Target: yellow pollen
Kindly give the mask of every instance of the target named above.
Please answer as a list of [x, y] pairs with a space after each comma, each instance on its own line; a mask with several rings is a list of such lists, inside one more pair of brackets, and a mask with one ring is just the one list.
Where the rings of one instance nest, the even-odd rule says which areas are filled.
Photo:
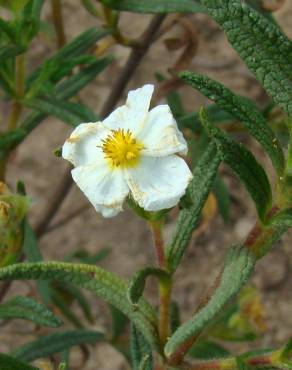
[[105, 138], [102, 142], [102, 146], [101, 147], [106, 159], [109, 161], [112, 167], [135, 167], [139, 162], [140, 157], [140, 153], [144, 146], [136, 140], [133, 136], [130, 130], [126, 131], [122, 129], [117, 130], [112, 130], [112, 133]]

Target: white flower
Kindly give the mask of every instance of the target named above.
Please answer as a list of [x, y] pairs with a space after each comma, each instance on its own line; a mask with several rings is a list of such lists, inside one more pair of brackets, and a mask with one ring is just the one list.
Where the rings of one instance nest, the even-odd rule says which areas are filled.
[[141, 88], [129, 92], [126, 104], [118, 108], [102, 122], [80, 124], [66, 141], [62, 149], [62, 156], [71, 162], [75, 167], [72, 171], [72, 176], [74, 180], [95, 208], [99, 212], [105, 217], [113, 217], [121, 211], [124, 200], [130, 193], [140, 207], [148, 211], [156, 211], [173, 207], [184, 194], [192, 175], [185, 161], [175, 154], [185, 154], [187, 150], [187, 145], [175, 122], [168, 105], [160, 105], [149, 111], [150, 101], [154, 89], [153, 85], [146, 85]]

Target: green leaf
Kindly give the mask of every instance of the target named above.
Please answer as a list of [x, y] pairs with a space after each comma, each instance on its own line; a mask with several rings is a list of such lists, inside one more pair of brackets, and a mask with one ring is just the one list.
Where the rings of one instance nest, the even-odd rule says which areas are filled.
[[175, 333], [170, 338], [165, 347], [165, 353], [168, 358], [185, 342], [199, 334], [212, 320], [221, 310], [225, 305], [240, 289], [246, 282], [253, 270], [256, 258], [247, 248], [235, 246], [230, 248], [227, 253], [223, 270], [220, 276], [217, 289], [215, 290], [207, 304], [201, 308], [199, 310], [192, 318], [179, 327]]
[[229, 356], [229, 352], [223, 347], [215, 342], [204, 340], [199, 340], [199, 341], [195, 343], [193, 347], [190, 349], [189, 354], [192, 358], [196, 358], [198, 359], [205, 360], [223, 357], [223, 358]]
[[136, 304], [139, 300], [142, 297], [146, 282], [146, 280], [149, 276], [153, 276], [159, 279], [159, 281], [166, 282], [166, 283], [169, 281], [170, 277], [169, 273], [166, 271], [162, 269], [153, 267], [147, 267], [143, 269], [135, 273], [135, 274], [131, 279], [129, 283], [128, 291], [128, 295], [129, 299], [132, 304]]
[[156, 329], [156, 314], [152, 308], [145, 300], [141, 299], [137, 310], [133, 311], [132, 307], [128, 301], [127, 296], [127, 288], [125, 283], [113, 274], [102, 269], [102, 268], [89, 265], [64, 263], [58, 262], [45, 262], [41, 263], [24, 263], [12, 265], [8, 268], [4, 268], [0, 269], [0, 280], [9, 279], [27, 279], [61, 281], [70, 283], [92, 291], [98, 296], [119, 309], [135, 323], [139, 329], [144, 335], [151, 345], [159, 351]]
[[168, 13], [179, 12], [184, 13], [201, 12], [205, 12], [204, 8], [198, 1], [192, 0], [149, 0], [145, 1], [137, 0], [101, 0], [104, 4], [113, 9], [127, 11], [143, 13]]
[[131, 354], [133, 370], [153, 370], [153, 361], [152, 356], [151, 349], [148, 344], [145, 340], [143, 336], [135, 326], [136, 325], [132, 325], [131, 328]]
[[43, 305], [37, 302], [30, 298], [18, 296], [18, 297], [13, 298], [6, 302], [0, 305], [0, 319], [4, 320], [11, 319], [23, 319], [31, 321], [35, 323], [35, 324], [52, 327], [57, 327], [61, 326], [63, 322], [50, 311]]
[[[0, 18], [0, 29], [10, 40], [14, 42], [15, 40], [15, 35], [13, 27], [11, 23], [7, 21], [3, 20], [5, 19]], [[3, 0], [5, 1], [7, 0]]]
[[[55, 94], [57, 99], [62, 100], [69, 99], [75, 95], [85, 86], [96, 77], [99, 73], [103, 71], [111, 61], [111, 58], [106, 57], [86, 67], [76, 74], [70, 77], [65, 81], [60, 84], [56, 87]], [[0, 135], [0, 145], [3, 150], [8, 151], [16, 147], [42, 120], [46, 118], [47, 114], [42, 113], [33, 112], [24, 120], [19, 128], [11, 132]]]
[[[194, 112], [182, 116], [177, 118], [178, 125], [181, 129], [186, 128], [190, 129], [194, 132], [196, 133], [200, 133], [201, 131], [201, 124], [199, 114], [198, 112]], [[220, 108], [215, 104], [211, 104], [207, 106], [206, 107], [206, 111], [207, 110], [210, 117], [215, 123], [229, 122], [233, 120], [234, 120], [232, 116], [231, 115]]]
[[64, 258], [65, 263], [66, 262], [71, 262], [75, 260], [76, 260], [82, 263], [89, 264], [96, 264], [101, 261], [105, 258], [111, 253], [111, 249], [109, 248], [102, 248], [102, 249], [95, 253], [96, 254], [90, 255], [87, 250], [82, 249], [76, 250], [71, 253]]
[[94, 122], [98, 120], [98, 117], [88, 108], [78, 103], [65, 101], [60, 100], [53, 97], [47, 97], [43, 98], [36, 98], [24, 101], [25, 105], [40, 113], [48, 115], [52, 115], [58, 118], [62, 121], [74, 127], [78, 125], [82, 122]]
[[58, 308], [62, 315], [77, 328], [80, 329], [84, 328], [84, 326], [80, 319], [77, 316], [71, 309], [66, 299], [61, 293], [56, 290], [58, 289], [52, 289], [51, 294], [51, 299], [54, 306]]
[[113, 305], [109, 305], [110, 311], [111, 311], [112, 321], [112, 334], [111, 338], [113, 343], [120, 335], [122, 335], [125, 328], [129, 321], [127, 317], [119, 310], [114, 306]]
[[44, 358], [49, 356], [63, 351], [73, 346], [79, 345], [85, 343], [95, 343], [101, 341], [105, 341], [106, 339], [103, 333], [97, 331], [87, 330], [69, 330], [71, 331], [61, 332], [55, 333], [39, 337], [37, 340], [27, 343], [13, 351], [12, 355], [22, 360], [30, 362], [40, 358]]
[[247, 189], [254, 201], [260, 218], [264, 220], [267, 211], [271, 207], [272, 199], [272, 193], [268, 178], [262, 166], [258, 163], [252, 153], [245, 148], [242, 144], [238, 144], [232, 139], [210, 123], [205, 110], [202, 107], [200, 116], [202, 123], [216, 144], [220, 153], [221, 151], [223, 161], [230, 166], [235, 173], [236, 173]]
[[24, 48], [19, 46], [9, 45], [5, 46], [2, 46], [0, 49], [0, 55], [1, 61], [2, 63], [4, 59], [14, 57], [20, 54], [24, 51]]
[[180, 310], [179, 306], [176, 301], [172, 301], [170, 307], [170, 323], [171, 333], [172, 333], [177, 330], [177, 328], [181, 325]]
[[28, 77], [28, 85], [30, 86], [36, 82], [40, 77], [40, 75], [46, 75], [46, 77], [55, 82], [60, 80], [65, 76], [77, 65], [92, 60], [93, 56], [91, 55], [82, 55], [95, 45], [97, 41], [109, 34], [108, 30], [97, 28], [90, 28], [75, 38], [60, 49], [58, 51], [55, 55], [47, 60], [35, 71]]
[[13, 12], [20, 12], [23, 8], [28, 2], [30, 0], [0, 0], [0, 6], [5, 8]]
[[271, 12], [265, 10], [262, 2], [260, 1], [262, 0], [247, 0], [247, 3], [251, 6], [258, 12], [260, 13], [269, 20], [269, 21], [274, 23], [275, 24], [279, 27], [279, 26], [276, 21]]
[[110, 57], [104, 57], [86, 67], [77, 73], [58, 85], [56, 89], [57, 97], [60, 99], [66, 99], [70, 98], [75, 95], [84, 87], [90, 82], [99, 74], [114, 60]]
[[110, 30], [94, 27], [87, 30], [79, 35], [70, 42], [66, 44], [63, 48], [59, 49], [59, 50], [53, 58], [59, 60], [69, 60], [75, 57], [77, 57], [83, 54], [87, 51], [92, 47], [96, 45], [97, 41], [110, 34]]
[[39, 370], [38, 368], [31, 366], [15, 358], [5, 354], [1, 353], [0, 354], [0, 369], [3, 370]]
[[[26, 220], [24, 227], [24, 244], [23, 246], [26, 257], [30, 262], [35, 262], [44, 261], [38, 245], [36, 237], [31, 227]], [[37, 289], [43, 300], [47, 305], [51, 303], [51, 289], [47, 281], [37, 280]]]
[[20, 16], [15, 24], [15, 34], [17, 43], [27, 48], [31, 40], [35, 37], [39, 30], [40, 26], [40, 14], [42, 7], [44, 3], [44, 0], [29, 0], [23, 8], [20, 14]]
[[89, 324], [94, 322], [93, 315], [92, 313], [90, 304], [80, 289], [70, 284], [65, 284], [63, 283], [58, 287], [56, 289], [61, 291], [65, 297], [66, 297], [77, 303], [83, 313], [84, 317], [88, 320]]
[[282, 227], [280, 226], [292, 227], [292, 208], [288, 208], [277, 213], [269, 220], [269, 224], [278, 226]]
[[212, 100], [221, 108], [243, 123], [244, 126], [249, 130], [251, 134], [263, 147], [270, 157], [273, 164], [279, 175], [283, 174], [284, 166], [284, 156], [281, 145], [270, 127], [263, 116], [249, 99], [239, 96], [238, 96], [221, 84], [205, 76], [189, 72], [184, 72], [179, 75], [185, 82], [190, 85]]
[[177, 225], [171, 244], [168, 246], [166, 251], [168, 264], [170, 270], [175, 271], [191, 238], [193, 230], [197, 225], [203, 208], [213, 184], [217, 171], [219, 165], [221, 161], [221, 156], [217, 149], [215, 143], [210, 143], [193, 172], [193, 178], [187, 190], [188, 196], [192, 203], [192, 205], [181, 210], [178, 218]]
[[230, 204], [231, 202], [228, 188], [227, 187], [221, 177], [217, 176], [214, 182], [213, 191], [216, 198], [217, 203], [219, 211], [225, 223], [228, 223], [230, 218]]
[[201, 0], [201, 2], [206, 8], [208, 12], [223, 28], [228, 38], [230, 43], [267, 91], [267, 92], [274, 100], [288, 115], [292, 116], [292, 52], [291, 41], [282, 33], [278, 27], [248, 5], [240, 0]]

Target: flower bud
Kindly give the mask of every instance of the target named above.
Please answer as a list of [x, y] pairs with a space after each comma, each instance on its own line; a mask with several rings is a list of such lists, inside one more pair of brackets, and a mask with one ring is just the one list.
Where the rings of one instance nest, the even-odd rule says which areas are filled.
[[11, 193], [7, 186], [4, 183], [0, 182], [0, 267], [6, 266], [16, 262], [18, 259], [21, 252], [23, 241], [23, 224], [24, 218], [29, 208], [29, 199], [25, 196]]

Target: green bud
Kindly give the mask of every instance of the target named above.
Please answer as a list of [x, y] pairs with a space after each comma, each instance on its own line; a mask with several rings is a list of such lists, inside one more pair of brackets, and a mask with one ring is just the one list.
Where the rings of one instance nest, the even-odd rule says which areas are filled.
[[30, 202], [27, 196], [11, 193], [7, 186], [4, 183], [0, 182], [0, 268], [17, 262], [22, 249], [23, 239], [24, 234], [23, 231], [23, 224], [24, 218], [29, 208]]

